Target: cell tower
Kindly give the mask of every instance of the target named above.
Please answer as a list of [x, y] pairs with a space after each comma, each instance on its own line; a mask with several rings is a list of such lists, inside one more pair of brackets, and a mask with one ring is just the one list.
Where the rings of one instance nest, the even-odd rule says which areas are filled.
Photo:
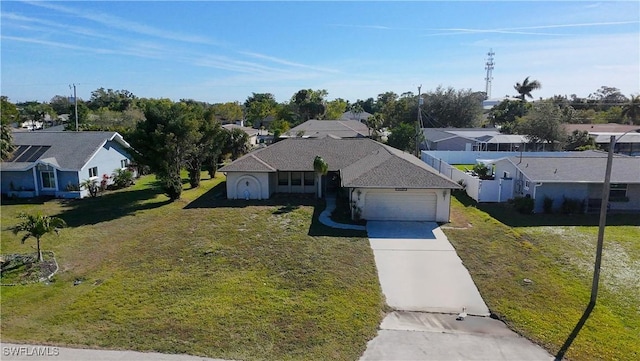
[[486, 97], [488, 100], [491, 96], [491, 83], [493, 78], [492, 76], [492, 72], [494, 68], [494, 59], [493, 57], [495, 54], [491, 48], [490, 51], [487, 53], [488, 57], [485, 68], [486, 70], [486, 76], [485, 80], [486, 82], [485, 89]]

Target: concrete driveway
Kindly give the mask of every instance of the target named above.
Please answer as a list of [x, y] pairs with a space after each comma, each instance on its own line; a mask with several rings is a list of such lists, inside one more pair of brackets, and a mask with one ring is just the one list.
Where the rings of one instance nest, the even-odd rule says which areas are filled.
[[[385, 317], [375, 338], [369, 342], [359, 361], [428, 360], [500, 360], [504, 361], [521, 360], [553, 360], [552, 356], [539, 346], [516, 334], [500, 321], [486, 317], [489, 312], [466, 268], [450, 243], [436, 223], [426, 222], [376, 222], [368, 221], [367, 228], [370, 244], [373, 250], [381, 287], [388, 305], [397, 310]], [[459, 322], [455, 317], [465, 306], [470, 316]]]
[[455, 250], [437, 224], [433, 222], [399, 222], [371, 221], [366, 223], [369, 240], [374, 253], [380, 283], [388, 305], [397, 310], [448, 313], [460, 313], [465, 306], [468, 314], [488, 316], [489, 312], [472, 279]]

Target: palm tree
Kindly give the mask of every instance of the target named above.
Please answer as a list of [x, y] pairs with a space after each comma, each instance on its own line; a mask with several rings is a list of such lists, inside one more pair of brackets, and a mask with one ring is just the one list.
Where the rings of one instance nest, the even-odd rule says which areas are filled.
[[1, 124], [0, 149], [0, 153], [1, 151], [0, 160], [4, 160], [8, 159], [11, 155], [15, 148], [13, 143], [13, 139], [11, 127], [7, 124]]
[[515, 88], [519, 94], [519, 97], [524, 103], [525, 97], [532, 98], [534, 97], [531, 94], [532, 91], [541, 88], [541, 84], [538, 80], [529, 81], [529, 77], [526, 77], [522, 83], [522, 84], [518, 83], [514, 86], [514, 90]]
[[640, 95], [635, 95], [637, 96], [632, 96], [629, 102], [623, 105], [622, 110], [622, 116], [631, 118], [631, 122], [634, 124], [637, 124], [640, 117]]
[[325, 160], [321, 157], [317, 155], [314, 159], [313, 166], [317, 176], [317, 192], [318, 198], [322, 198], [322, 194], [321, 179], [322, 175], [326, 175], [328, 171], [328, 165]]
[[23, 245], [28, 238], [32, 237], [36, 239], [37, 247], [37, 252], [38, 262], [42, 262], [42, 255], [40, 245], [41, 238], [46, 234], [54, 232], [58, 234], [60, 228], [66, 227], [66, 223], [62, 219], [39, 214], [31, 215], [22, 213], [17, 217], [24, 220], [17, 225], [11, 228], [12, 232], [16, 235], [21, 232], [26, 232], [21, 241]]

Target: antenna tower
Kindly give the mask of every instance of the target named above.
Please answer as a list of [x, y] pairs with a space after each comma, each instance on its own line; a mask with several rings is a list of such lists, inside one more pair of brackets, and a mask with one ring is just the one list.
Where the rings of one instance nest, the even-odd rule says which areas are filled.
[[494, 59], [493, 57], [495, 54], [491, 48], [490, 51], [487, 53], [488, 57], [485, 68], [486, 72], [486, 76], [485, 80], [486, 82], [485, 89], [486, 97], [488, 100], [491, 96], [491, 83], [493, 79], [492, 74], [492, 72], [494, 68]]

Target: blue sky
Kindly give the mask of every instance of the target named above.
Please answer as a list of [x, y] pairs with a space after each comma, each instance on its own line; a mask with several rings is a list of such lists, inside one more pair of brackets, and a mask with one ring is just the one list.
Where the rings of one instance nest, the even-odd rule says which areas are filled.
[[70, 95], [69, 84], [77, 84], [78, 96], [86, 100], [96, 88], [125, 89], [140, 97], [200, 100], [213, 103], [244, 100], [253, 93], [273, 93], [279, 102], [286, 101], [299, 89], [327, 89], [329, 99], [342, 98], [352, 101], [374, 97], [386, 91], [417, 93], [419, 84], [425, 92], [440, 86], [485, 91], [485, 64], [489, 48], [495, 52], [492, 97], [514, 95], [513, 85], [528, 76], [541, 82], [543, 88], [533, 93], [535, 98], [575, 94], [584, 98], [603, 85], [617, 87], [627, 96], [640, 93], [640, 3], [636, 1], [612, 2], [449, 1], [395, 2], [287, 2], [149, 1], [23, 2], [2, 0], [1, 8], [1, 93], [14, 102], [30, 100], [47, 101], [56, 95]]

